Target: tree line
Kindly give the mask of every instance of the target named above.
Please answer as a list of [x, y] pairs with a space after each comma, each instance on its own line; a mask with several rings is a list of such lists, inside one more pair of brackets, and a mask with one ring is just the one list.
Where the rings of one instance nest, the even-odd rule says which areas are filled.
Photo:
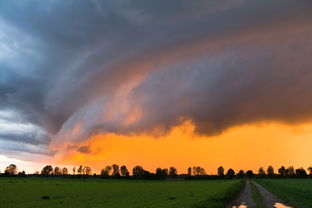
[[[248, 171], [241, 170], [236, 173], [232, 168], [225, 170], [222, 166], [218, 167], [216, 176], [215, 174], [208, 175], [205, 170], [205, 169], [199, 166], [195, 166], [187, 168], [187, 174], [178, 174], [176, 167], [164, 168], [157, 168], [154, 172], [150, 172], [146, 170], [141, 166], [137, 166], [133, 167], [131, 174], [125, 165], [120, 166], [116, 164], [105, 166], [100, 172], [100, 174], [92, 173], [92, 169], [88, 166], [81, 165], [77, 167], [73, 167], [71, 175], [66, 167], [61, 168], [57, 166], [53, 168], [51, 165], [46, 165], [40, 172], [38, 171], [33, 174], [26, 174], [33, 176], [65, 176], [69, 177], [90, 176], [105, 178], [128, 178], [151, 179], [181, 178], [188, 179], [203, 179], [216, 178], [227, 179], [249, 177], [266, 178], [279, 178], [296, 177], [301, 178], [308, 177], [312, 177], [312, 167], [308, 167], [306, 171], [303, 167], [295, 169], [293, 166], [286, 167], [282, 166], [275, 171], [273, 166], [268, 166], [266, 169], [262, 167], [259, 168], [257, 173], [255, 173], [251, 170], [246, 170]], [[15, 164], [11, 164], [5, 168], [4, 173], [0, 174], [2, 176], [26, 176], [25, 171], [18, 172], [18, 168]]]

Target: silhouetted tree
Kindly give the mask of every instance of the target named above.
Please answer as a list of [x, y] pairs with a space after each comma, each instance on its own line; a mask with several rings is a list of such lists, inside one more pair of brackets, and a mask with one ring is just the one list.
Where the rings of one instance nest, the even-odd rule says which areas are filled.
[[297, 178], [298, 177], [303, 177], [307, 176], [307, 174], [303, 167], [302, 167], [300, 168], [299, 168], [295, 170]]
[[169, 170], [169, 174], [171, 177], [175, 177], [177, 174], [177, 169], [174, 167], [170, 167]]
[[103, 169], [101, 171], [101, 175], [104, 176], [109, 176], [112, 169], [112, 167], [108, 165], [109, 166], [107, 166]]
[[18, 171], [17, 166], [15, 164], [11, 164], [7, 167], [6, 168], [4, 172], [5, 175], [16, 175]]
[[168, 169], [167, 168], [163, 168], [165, 169], [162, 169], [162, 175], [163, 177], [167, 177], [169, 173]]
[[119, 176], [120, 176], [119, 171], [119, 165], [115, 164], [112, 165], [113, 173], [112, 171], [112, 176], [116, 176], [114, 177]]
[[309, 175], [312, 175], [312, 167], [311, 166], [306, 169], [309, 171]]
[[204, 168], [203, 168], [199, 166], [194, 166], [193, 169], [193, 174], [197, 176], [201, 175], [205, 175], [206, 174]]
[[190, 166], [187, 170], [187, 175], [190, 176], [192, 175], [192, 168]]
[[267, 171], [267, 175], [269, 176], [273, 176], [274, 174], [274, 170], [273, 166], [268, 166]]
[[83, 167], [84, 166], [80, 165], [77, 171], [78, 176], [79, 175], [82, 175], [83, 173]]
[[121, 176], [128, 177], [129, 176], [129, 172], [124, 164], [123, 167], [122, 165], [120, 169], [121, 175]]
[[19, 171], [18, 176], [26, 176], [26, 174], [24, 170], [20, 172]]
[[219, 166], [217, 170], [217, 174], [219, 177], [223, 177], [224, 175], [224, 169], [221, 165], [220, 168]]
[[252, 170], [248, 170], [246, 173], [246, 176], [249, 178], [253, 177], [254, 174]]
[[228, 178], [233, 178], [235, 175], [235, 171], [234, 170], [230, 168], [227, 172], [226, 174]]
[[53, 169], [51, 165], [48, 165], [44, 167], [41, 172], [41, 175], [52, 175], [53, 173]]
[[133, 176], [137, 178], [143, 177], [144, 173], [145, 170], [144, 170], [142, 166], [135, 166], [132, 171], [133, 172]]
[[92, 170], [89, 166], [84, 166], [83, 169], [83, 174], [86, 175], [90, 175]]
[[242, 170], [240, 170], [237, 174], [237, 175], [239, 178], [243, 178], [245, 175], [244, 171]]
[[295, 171], [293, 166], [289, 166], [286, 170], [286, 175], [290, 176], [294, 176], [295, 175]]
[[155, 172], [155, 173], [157, 177], [161, 177], [162, 171], [162, 169], [161, 168], [157, 168]]
[[55, 167], [54, 170], [54, 175], [61, 175], [61, 169], [59, 167]]
[[166, 167], [165, 169], [157, 168], [155, 174], [158, 178], [166, 178], [168, 175], [168, 170]]
[[62, 170], [62, 175], [68, 175], [68, 170], [65, 166]]
[[266, 174], [263, 167], [260, 167], [258, 171], [259, 176], [261, 176], [262, 177], [266, 175]]
[[285, 168], [286, 167], [282, 166], [278, 169], [278, 173], [282, 176], [286, 176], [287, 173]]
[[74, 165], [73, 170], [73, 175], [77, 174], [76, 173], [76, 167]]
[[152, 175], [151, 174], [149, 171], [144, 170], [143, 173], [142, 178], [148, 179], [149, 177], [150, 179]]

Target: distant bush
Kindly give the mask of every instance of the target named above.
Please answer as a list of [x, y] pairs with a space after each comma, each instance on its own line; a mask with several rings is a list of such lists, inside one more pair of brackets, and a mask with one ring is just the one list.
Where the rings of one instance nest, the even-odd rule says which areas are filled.
[[47, 195], [43, 195], [42, 197], [41, 195], [41, 199], [45, 200], [49, 200], [50, 198], [51, 197]]

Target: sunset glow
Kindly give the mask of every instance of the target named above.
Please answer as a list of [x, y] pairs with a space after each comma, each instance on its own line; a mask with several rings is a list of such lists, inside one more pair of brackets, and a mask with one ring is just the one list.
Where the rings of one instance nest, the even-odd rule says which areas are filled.
[[277, 123], [264, 123], [234, 127], [226, 131], [220, 135], [208, 137], [204, 135], [199, 135], [194, 132], [194, 125], [188, 121], [179, 126], [173, 127], [166, 135], [156, 136], [145, 134], [127, 136], [112, 134], [97, 134], [88, 138], [88, 140], [78, 145], [88, 147], [88, 152], [82, 153], [78, 151], [68, 150], [68, 146], [62, 145], [67, 148], [61, 150], [62, 154], [59, 155], [57, 162], [63, 164], [73, 164], [77, 166], [81, 164], [88, 164], [98, 171], [106, 164], [124, 164], [130, 167], [140, 164], [150, 171], [154, 171], [158, 167], [167, 167], [176, 166], [181, 173], [186, 173], [186, 169], [191, 166], [198, 165], [205, 167], [209, 173], [216, 173], [216, 169], [222, 164], [226, 168], [233, 168], [237, 171], [241, 169], [246, 170], [247, 168], [256, 171], [261, 166], [265, 167], [269, 165], [274, 165], [277, 169], [280, 165], [289, 166], [293, 164], [304, 167], [312, 165], [309, 158], [312, 132], [312, 123], [302, 124], [289, 126]]

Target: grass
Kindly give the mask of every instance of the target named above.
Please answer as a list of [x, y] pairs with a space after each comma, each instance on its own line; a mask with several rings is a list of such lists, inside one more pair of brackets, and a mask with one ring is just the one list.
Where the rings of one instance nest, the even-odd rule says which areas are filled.
[[311, 208], [312, 200], [312, 180], [310, 179], [257, 179], [259, 180], [255, 180], [269, 191], [277, 196], [286, 202], [296, 207], [305, 208]]
[[255, 185], [251, 182], [251, 189], [253, 201], [255, 202], [257, 208], [267, 208], [265, 204], [264, 205], [264, 200], [262, 195], [260, 193]]
[[69, 208], [90, 207], [96, 208], [101, 207], [108, 207], [112, 208], [116, 207], [139, 208], [151, 208], [155, 207], [168, 208], [202, 208], [206, 207], [213, 208], [218, 208], [222, 207], [234, 198], [241, 190], [244, 184], [243, 180], [218, 180], [156, 181], [120, 180], [79, 179], [16, 178], [0, 178], [0, 186], [1, 190], [0, 199], [0, 208], [2, 204], [7, 208], [32, 208], [41, 207], [50, 208], [65, 207]]

